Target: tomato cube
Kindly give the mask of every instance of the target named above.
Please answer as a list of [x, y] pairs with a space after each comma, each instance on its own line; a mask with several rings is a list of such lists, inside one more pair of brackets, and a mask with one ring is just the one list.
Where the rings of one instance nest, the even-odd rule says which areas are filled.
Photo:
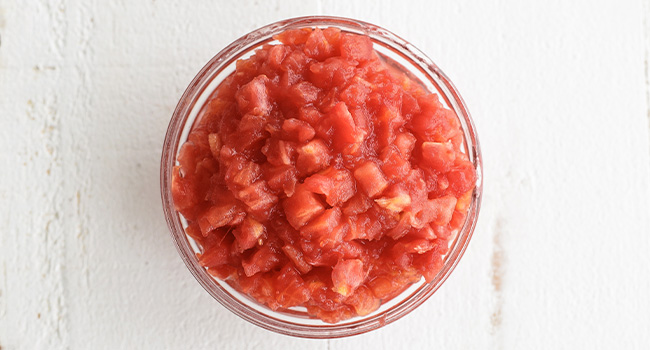
[[334, 132], [334, 138], [333, 145], [336, 150], [342, 151], [345, 153], [354, 153], [359, 147], [364, 138], [364, 134], [356, 128], [356, 127], [353, 119], [344, 102], [338, 102], [329, 113], [328, 117]]
[[422, 163], [426, 166], [428, 166], [439, 173], [445, 173], [449, 171], [454, 164], [455, 157], [455, 153], [452, 147], [451, 143], [425, 142], [422, 145]]
[[456, 164], [453, 169], [449, 171], [448, 177], [450, 184], [451, 193], [456, 196], [460, 196], [465, 193], [474, 188], [476, 180], [476, 172], [475, 172], [472, 164], [468, 161], [461, 161], [460, 164]]
[[381, 168], [384, 174], [390, 179], [395, 181], [399, 181], [407, 176], [411, 169], [410, 163], [403, 158], [400, 152], [397, 147], [391, 145], [387, 147], [382, 151], [381, 156], [382, 164]]
[[245, 203], [249, 208], [251, 212], [256, 213], [263, 216], [274, 204], [278, 202], [278, 197], [272, 194], [265, 181], [258, 181], [252, 185], [238, 192], [238, 199]]
[[238, 212], [241, 212], [241, 208], [240, 210], [235, 203], [226, 203], [226, 204], [214, 206], [207, 210], [198, 221], [199, 225], [204, 236], [207, 236], [210, 231], [214, 229], [222, 227], [230, 223]]
[[306, 285], [296, 270], [291, 265], [287, 264], [280, 272], [275, 279], [275, 297], [281, 308], [288, 308], [301, 305], [310, 299], [310, 294], [307, 288]]
[[301, 250], [290, 244], [286, 244], [282, 249], [285, 254], [294, 264], [297, 269], [303, 274], [308, 273], [313, 267], [307, 263], [304, 258], [303, 253]]
[[367, 161], [354, 170], [354, 177], [361, 186], [371, 198], [375, 197], [381, 193], [388, 185], [388, 181], [377, 165], [377, 164], [371, 161]]
[[363, 262], [358, 259], [351, 259], [347, 260], [341, 260], [333, 268], [332, 273], [333, 291], [342, 295], [347, 296], [351, 294], [362, 284], [365, 277]]
[[343, 213], [349, 216], [356, 215], [360, 214], [365, 212], [373, 206], [373, 201], [362, 191], [358, 191], [350, 200], [346, 202], [343, 208]]
[[210, 134], [208, 139], [210, 147], [211, 152], [213, 156], [215, 159], [219, 159], [222, 143], [220, 138], [218, 134], [214, 133]]
[[361, 62], [370, 60], [374, 55], [373, 44], [369, 37], [365, 36], [361, 36], [349, 34], [342, 34], [341, 39], [341, 55], [342, 57], [354, 60]]
[[313, 218], [323, 212], [325, 208], [317, 195], [309, 191], [303, 186], [298, 186], [293, 196], [285, 199], [282, 204], [287, 220], [295, 229], [299, 229], [307, 223]]
[[241, 251], [243, 251], [251, 248], [258, 244], [262, 245], [262, 240], [266, 233], [266, 227], [258, 221], [249, 216], [244, 219], [242, 223], [239, 227], [232, 231], [235, 238]]
[[309, 82], [304, 81], [295, 84], [290, 87], [289, 92], [289, 96], [291, 97], [292, 103], [295, 107], [300, 107], [314, 103], [318, 98], [320, 91], [320, 89]]
[[399, 213], [411, 205], [411, 198], [407, 190], [403, 188], [403, 186], [397, 184], [390, 187], [385, 191], [384, 196], [375, 200], [375, 201], [379, 206], [388, 210], [394, 213]]
[[351, 66], [349, 60], [337, 57], [331, 57], [322, 62], [314, 63], [309, 66], [309, 80], [315, 85], [320, 88], [328, 88], [334, 85], [343, 85], [354, 76], [354, 66]]
[[273, 165], [279, 166], [284, 165], [291, 165], [296, 153], [295, 146], [292, 142], [283, 140], [273, 139], [268, 139], [265, 144], [262, 148], [261, 151], [266, 157], [267, 162]]
[[298, 149], [298, 155], [296, 163], [296, 167], [301, 174], [312, 174], [329, 166], [332, 156], [326, 144], [321, 140], [315, 139]]
[[457, 199], [453, 196], [450, 195], [439, 198], [429, 200], [422, 212], [421, 218], [422, 222], [427, 223], [432, 222], [436, 225], [444, 225], [448, 224], [452, 217], [456, 204]]
[[309, 56], [318, 60], [323, 60], [331, 56], [335, 53], [336, 48], [328, 41], [323, 32], [320, 28], [315, 28], [308, 37], [303, 50]]
[[267, 115], [270, 111], [272, 106], [269, 100], [267, 85], [269, 82], [268, 76], [260, 75], [245, 85], [241, 87], [236, 95], [239, 109], [242, 114], [263, 115]]
[[401, 154], [404, 159], [409, 159], [414, 148], [417, 140], [413, 134], [407, 132], [403, 132], [396, 135], [395, 144], [399, 150]]
[[377, 299], [369, 288], [361, 284], [345, 301], [346, 304], [351, 305], [359, 316], [365, 316], [369, 314], [378, 309], [381, 303], [379, 299]]
[[245, 275], [249, 277], [261, 272], [266, 272], [271, 270], [279, 265], [281, 261], [280, 255], [272, 250], [268, 245], [262, 245], [249, 259], [242, 261], [242, 264]]
[[379, 238], [382, 232], [382, 224], [372, 212], [366, 212], [361, 214], [347, 217], [347, 221], [350, 226], [350, 231], [345, 237], [346, 242], [356, 239], [373, 240]]
[[354, 179], [351, 173], [345, 169], [338, 169], [331, 167], [322, 172], [312, 175], [304, 180], [305, 188], [313, 192], [325, 195], [327, 203], [332, 206], [338, 206], [348, 201], [354, 194], [356, 190], [356, 187]]
[[277, 195], [282, 191], [287, 198], [293, 195], [297, 182], [297, 170], [292, 165], [284, 165], [286, 166], [271, 167], [266, 170], [266, 178], [270, 189]]
[[334, 208], [325, 210], [323, 213], [316, 217], [300, 229], [301, 236], [307, 239], [314, 239], [319, 240], [320, 237], [326, 236], [334, 230], [341, 222], [341, 211], [339, 207], [334, 207]]
[[307, 142], [313, 138], [315, 134], [313, 127], [308, 123], [304, 121], [297, 119], [290, 118], [292, 119], [286, 119], [283, 123], [282, 128], [289, 139], [302, 143]]

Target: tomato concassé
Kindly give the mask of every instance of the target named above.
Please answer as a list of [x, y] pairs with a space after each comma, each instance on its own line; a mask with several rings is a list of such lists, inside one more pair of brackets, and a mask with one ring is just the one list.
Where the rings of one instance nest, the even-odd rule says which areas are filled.
[[277, 43], [263, 45], [249, 58], [237, 61], [236, 71], [224, 80], [206, 102], [178, 154], [172, 181], [173, 204], [187, 221], [186, 234], [200, 246], [199, 262], [211, 274], [274, 310], [303, 306], [308, 314], [330, 323], [368, 314], [418, 280], [432, 281], [441, 268], [450, 244], [464, 224], [476, 181], [476, 172], [465, 151], [465, 142], [458, 116], [440, 102], [439, 97], [399, 70], [375, 51], [368, 36], [343, 32], [336, 28], [291, 29], [275, 37]]

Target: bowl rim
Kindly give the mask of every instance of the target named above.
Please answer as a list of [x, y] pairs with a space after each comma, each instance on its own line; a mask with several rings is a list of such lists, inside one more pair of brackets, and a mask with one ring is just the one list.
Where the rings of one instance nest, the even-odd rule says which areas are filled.
[[[160, 182], [164, 214], [172, 239], [181, 258], [196, 280], [212, 297], [229, 310], [245, 320], [262, 328], [286, 335], [307, 338], [331, 339], [361, 334], [394, 322], [403, 317], [419, 306], [436, 292], [449, 276], [463, 256], [475, 229], [481, 204], [483, 181], [482, 156], [475, 126], [463, 99], [453, 84], [437, 65], [422, 52], [404, 39], [379, 26], [350, 18], [330, 16], [305, 16], [281, 20], [256, 29], [234, 41], [209, 60], [187, 87], [174, 111], [165, 136], [161, 159]], [[340, 323], [323, 325], [305, 325], [279, 319], [251, 309], [221, 287], [199, 264], [184, 231], [180, 214], [175, 210], [171, 191], [172, 171], [181, 142], [180, 138], [190, 113], [200, 97], [219, 71], [231, 64], [244, 53], [253, 50], [273, 36], [288, 29], [317, 26], [322, 27], [336, 26], [345, 31], [361, 33], [370, 36], [374, 43], [388, 45], [433, 81], [441, 96], [456, 113], [462, 125], [468, 154], [477, 174], [476, 184], [465, 223], [446, 256], [443, 267], [432, 281], [421, 286], [396, 305], [371, 317], [352, 318], [352, 322], [344, 321]]]

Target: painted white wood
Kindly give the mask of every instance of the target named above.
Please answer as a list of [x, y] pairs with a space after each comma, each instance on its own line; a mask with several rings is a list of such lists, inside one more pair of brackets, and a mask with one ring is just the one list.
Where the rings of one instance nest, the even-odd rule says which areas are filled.
[[[0, 349], [239, 349], [476, 348], [505, 349], [646, 348], [650, 343], [650, 157], [648, 58], [650, 50], [650, 6], [648, 1], [453, 2], [333, 1], [154, 1], [0, 0], [0, 320]], [[176, 102], [195, 73], [222, 47], [248, 31], [281, 18], [320, 13], [347, 16], [379, 24], [406, 38], [429, 55], [456, 82], [474, 117], [484, 152], [485, 194], [478, 228], [463, 260], [443, 287], [419, 309], [398, 322], [365, 335], [332, 341], [303, 340], [274, 334], [244, 322], [217, 304], [192, 278], [172, 246], [162, 214], [158, 183], [158, 166], [164, 132]]]

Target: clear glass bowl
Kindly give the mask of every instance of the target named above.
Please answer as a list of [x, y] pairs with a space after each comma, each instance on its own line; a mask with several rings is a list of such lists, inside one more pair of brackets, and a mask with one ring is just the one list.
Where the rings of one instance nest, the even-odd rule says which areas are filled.
[[[207, 292], [229, 310], [244, 319], [263, 328], [283, 334], [309, 338], [335, 338], [361, 334], [396, 321], [418, 307], [440, 287], [458, 263], [469, 242], [476, 224], [480, 206], [482, 190], [482, 160], [476, 132], [468, 111], [460, 95], [446, 75], [425, 55], [408, 42], [381, 27], [360, 21], [346, 18], [321, 16], [308, 16], [280, 21], [258, 29], [233, 42], [211, 59], [191, 82], [179, 102], [171, 119], [164, 142], [161, 163], [161, 190], [164, 213], [174, 242], [181, 257], [190, 271]], [[346, 32], [368, 35], [373, 40], [375, 50], [387, 59], [391, 60], [433, 92], [437, 91], [446, 106], [454, 110], [459, 117], [465, 137], [466, 151], [474, 165], [477, 175], [477, 182], [464, 226], [450, 246], [450, 250], [445, 258], [443, 267], [431, 283], [427, 283], [423, 280], [412, 285], [398, 296], [386, 302], [376, 311], [363, 317], [357, 317], [334, 324], [329, 324], [309, 316], [299, 308], [285, 312], [274, 311], [232, 288], [228, 284], [213, 277], [199, 264], [196, 254], [201, 248], [183, 232], [186, 223], [182, 216], [175, 210], [171, 190], [172, 171], [180, 147], [185, 141], [200, 110], [208, 98], [224, 79], [234, 71], [236, 61], [250, 56], [257, 47], [274, 42], [273, 36], [287, 30], [302, 27], [337, 27]]]

